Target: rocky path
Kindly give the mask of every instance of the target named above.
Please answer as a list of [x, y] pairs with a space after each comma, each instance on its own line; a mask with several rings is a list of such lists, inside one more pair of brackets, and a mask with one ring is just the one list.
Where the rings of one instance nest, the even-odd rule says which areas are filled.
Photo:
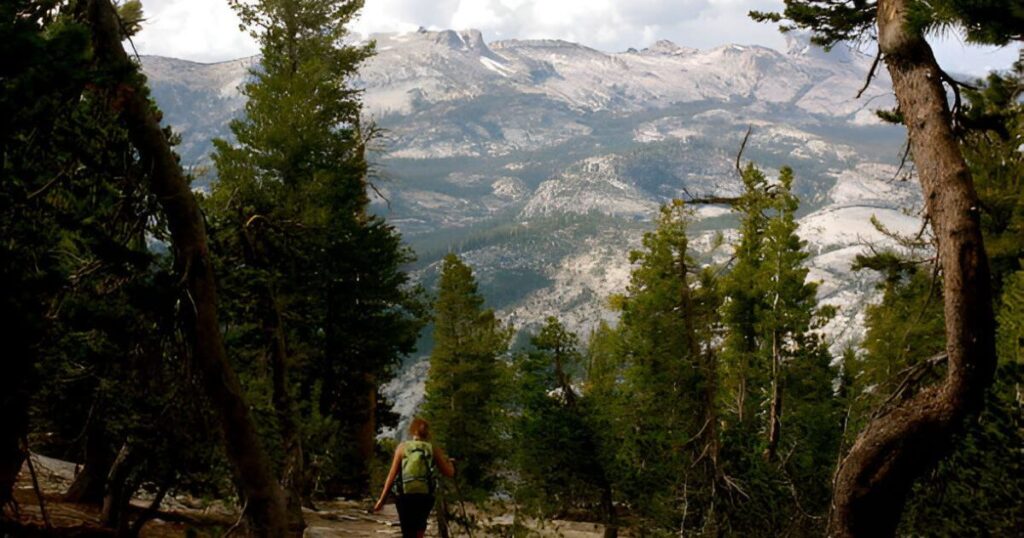
[[[304, 536], [308, 538], [351, 537], [401, 537], [397, 514], [393, 504], [388, 504], [379, 514], [368, 513], [369, 503], [349, 500], [319, 501], [316, 511], [305, 510], [304, 515], [307, 526]], [[218, 501], [211, 502], [179, 497], [169, 498], [162, 504], [160, 516], [146, 523], [139, 535], [144, 538], [199, 537], [221, 537], [238, 521], [237, 508]], [[62, 535], [103, 536], [105, 531], [99, 525], [99, 507], [63, 502], [62, 495], [71, 482], [76, 471], [74, 464], [33, 454], [32, 459], [39, 482], [49, 522]], [[17, 517], [22, 523], [41, 528], [47, 525], [26, 464], [16, 485]], [[552, 521], [541, 524], [530, 524], [537, 537], [589, 538], [602, 536], [602, 526], [584, 522]], [[482, 518], [482, 528], [473, 532], [474, 538], [509, 535], [512, 520], [510, 515]], [[426, 537], [438, 537], [436, 520], [432, 517]], [[133, 505], [143, 510], [149, 503], [148, 498], [133, 499]], [[466, 536], [464, 529], [452, 526], [451, 536]], [[4, 513], [10, 515], [15, 512], [9, 506]], [[6, 538], [1, 531], [0, 538]]]

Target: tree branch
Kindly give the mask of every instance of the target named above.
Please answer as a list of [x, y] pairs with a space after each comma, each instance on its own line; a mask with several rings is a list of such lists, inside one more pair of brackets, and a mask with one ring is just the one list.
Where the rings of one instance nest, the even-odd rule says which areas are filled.
[[747, 130], [742, 141], [738, 152], [736, 156], [735, 163], [735, 169], [738, 175], [742, 178], [741, 158], [752, 132], [752, 125], [750, 125]]
[[879, 49], [875, 56], [870, 68], [864, 84], [857, 93], [855, 97], [858, 100], [863, 94], [869, 87], [875, 75], [878, 66], [882, 57], [882, 52], [880, 48]]

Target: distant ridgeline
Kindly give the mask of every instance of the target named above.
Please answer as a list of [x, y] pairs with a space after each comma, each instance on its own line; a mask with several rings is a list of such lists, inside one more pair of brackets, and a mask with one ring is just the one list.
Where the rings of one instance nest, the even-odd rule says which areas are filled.
[[[869, 221], [873, 215], [893, 231], [915, 232], [919, 224], [913, 212], [920, 204], [916, 184], [895, 181], [903, 129], [881, 124], [872, 110], [893, 105], [887, 78], [879, 76], [860, 99], [854, 99], [872, 59], [840, 46], [827, 54], [800, 36], [790, 37], [788, 53], [757, 46], [728, 45], [699, 51], [661, 41], [646, 49], [610, 54], [560, 40], [512, 40], [487, 43], [477, 30], [374, 35], [378, 52], [359, 72], [366, 110], [386, 132], [381, 153], [374, 156], [380, 176], [374, 182], [385, 199], [376, 199], [373, 209], [395, 224], [420, 257], [415, 266], [423, 282], [434, 281], [440, 256], [451, 250], [460, 252], [476, 270], [489, 303], [522, 328], [555, 313], [584, 335], [599, 320], [615, 317], [605, 307], [606, 298], [623, 287], [629, 262], [620, 254], [637, 245], [660, 204], [673, 198], [736, 194], [741, 186], [733, 164], [746, 129], [753, 128], [743, 156], [771, 170], [787, 164], [796, 172], [795, 192], [802, 197], [801, 235], [811, 243], [811, 278], [822, 281], [819, 298], [842, 308], [828, 330], [837, 343], [834, 350], [861, 333], [860, 314], [873, 288], [871, 276], [849, 272], [850, 263], [865, 241], [887, 241]], [[236, 89], [258, 57], [207, 65], [157, 57], [143, 57], [143, 66], [167, 122], [183, 134], [181, 152], [186, 162], [203, 163], [211, 137], [227, 135], [226, 125], [244, 103]], [[735, 222], [720, 205], [698, 208], [699, 222], [692, 227], [698, 249], [717, 231], [733, 229]]]

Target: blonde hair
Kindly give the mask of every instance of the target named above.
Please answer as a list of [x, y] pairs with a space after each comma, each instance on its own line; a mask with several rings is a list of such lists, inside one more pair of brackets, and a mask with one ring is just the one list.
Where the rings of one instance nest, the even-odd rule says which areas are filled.
[[416, 417], [411, 422], [408, 429], [408, 433], [411, 437], [423, 440], [428, 440], [430, 437], [429, 426], [426, 420]]

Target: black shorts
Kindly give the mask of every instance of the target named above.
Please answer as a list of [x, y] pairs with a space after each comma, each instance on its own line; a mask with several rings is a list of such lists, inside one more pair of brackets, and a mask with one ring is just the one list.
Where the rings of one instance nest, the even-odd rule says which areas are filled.
[[407, 494], [405, 495], [399, 495], [396, 500], [396, 506], [399, 516], [401, 529], [403, 538], [416, 538], [418, 531], [425, 531], [429, 515], [433, 507], [435, 500], [433, 496], [428, 494]]

